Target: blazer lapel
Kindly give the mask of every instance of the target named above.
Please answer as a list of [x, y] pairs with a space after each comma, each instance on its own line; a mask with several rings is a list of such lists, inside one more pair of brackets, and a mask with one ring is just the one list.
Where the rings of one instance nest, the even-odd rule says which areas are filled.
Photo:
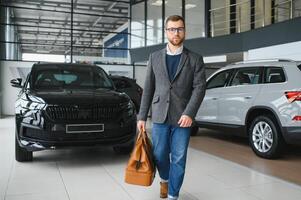
[[185, 63], [188, 56], [187, 57], [187, 52], [185, 48], [183, 48], [183, 50], [180, 60], [176, 73], [172, 81], [170, 82], [173, 82], [176, 78], [182, 69]]
[[167, 80], [170, 82], [167, 69], [166, 62], [166, 49], [165, 47], [162, 51], [161, 56], [161, 66], [163, 66], [163, 70]]

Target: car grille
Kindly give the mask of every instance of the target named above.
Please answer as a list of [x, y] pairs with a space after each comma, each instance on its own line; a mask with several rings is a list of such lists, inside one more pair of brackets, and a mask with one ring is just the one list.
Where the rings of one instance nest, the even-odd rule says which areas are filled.
[[49, 117], [53, 120], [110, 120], [116, 118], [120, 114], [121, 110], [120, 106], [116, 104], [114, 105], [69, 105], [49, 106], [46, 108], [46, 112]]

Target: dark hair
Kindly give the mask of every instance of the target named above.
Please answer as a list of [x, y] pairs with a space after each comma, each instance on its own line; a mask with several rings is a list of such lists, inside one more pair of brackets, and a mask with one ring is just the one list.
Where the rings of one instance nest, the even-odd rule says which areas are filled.
[[171, 21], [175, 21], [173, 22], [181, 20], [183, 23], [185, 28], [185, 21], [183, 17], [178, 15], [172, 15], [168, 17], [165, 21], [165, 27], [166, 27], [168, 22]]

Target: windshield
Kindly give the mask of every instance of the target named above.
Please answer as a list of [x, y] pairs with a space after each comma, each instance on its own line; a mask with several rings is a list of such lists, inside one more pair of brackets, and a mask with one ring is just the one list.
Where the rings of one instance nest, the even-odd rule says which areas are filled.
[[55, 67], [51, 68], [43, 68], [35, 70], [33, 74], [33, 78], [32, 82], [33, 84], [33, 88], [38, 90], [43, 89], [53, 89], [68, 88], [72, 89], [93, 88], [108, 88], [112, 89], [113, 87], [112, 83], [108, 77], [102, 69], [98, 69], [94, 71], [92, 67], [80, 67], [76, 66], [78, 67], [60, 68]]

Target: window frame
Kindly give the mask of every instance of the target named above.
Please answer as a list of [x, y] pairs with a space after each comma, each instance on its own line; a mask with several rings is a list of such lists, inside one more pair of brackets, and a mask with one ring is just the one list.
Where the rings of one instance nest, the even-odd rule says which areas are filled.
[[[287, 78], [286, 73], [284, 69], [284, 67], [280, 66], [266, 66], [265, 65], [262, 79], [262, 83], [265, 84], [269, 84], [282, 83], [287, 82]], [[280, 82], [270, 83], [272, 82], [266, 82], [265, 77], [267, 73], [268, 68], [280, 68], [283, 72], [284, 77], [284, 81]]]
[[[208, 80], [206, 84], [206, 90], [212, 89], [219, 88], [227, 87], [230, 77], [231, 78], [233, 74], [233, 71], [235, 70], [231, 69], [226, 69], [224, 70], [223, 70], [217, 73]], [[227, 77], [223, 86], [219, 87], [214, 87], [208, 88], [208, 84], [215, 78], [222, 73], [228, 72], [227, 71], [229, 72], [229, 76]]]
[[250, 66], [246, 67], [241, 67], [235, 68], [235, 69], [232, 74], [231, 79], [232, 80], [229, 80], [227, 85], [228, 87], [247, 86], [245, 85], [231, 85], [235, 75], [236, 75], [237, 71], [241, 70], [242, 69], [258, 68], [260, 69], [258, 69], [259, 71], [259, 78], [258, 83], [254, 84], [247, 84], [250, 85], [256, 85], [261, 84], [263, 83], [264, 73], [263, 74], [264, 67], [258, 66]]

